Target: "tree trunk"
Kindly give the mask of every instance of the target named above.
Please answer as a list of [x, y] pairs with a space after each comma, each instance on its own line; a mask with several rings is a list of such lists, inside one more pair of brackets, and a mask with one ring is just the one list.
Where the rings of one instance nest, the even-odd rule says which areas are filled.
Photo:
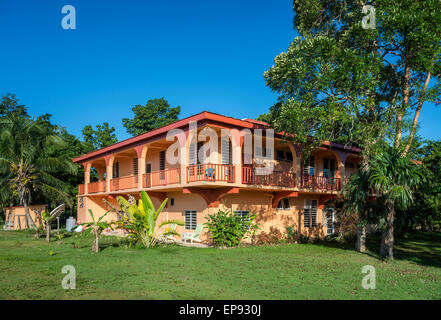
[[95, 237], [94, 242], [92, 247], [92, 251], [95, 252], [99, 252], [99, 236], [98, 232], [94, 232]]
[[[26, 200], [24, 198], [22, 202], [25, 210], [26, 220], [26, 224], [27, 228], [30, 228], [29, 223], [29, 221], [32, 221], [31, 215], [30, 214], [28, 205]], [[39, 230], [35, 224], [36, 233], [35, 236], [36, 239], [39, 239]]]
[[48, 242], [50, 242], [50, 237], [51, 227], [49, 222], [46, 226], [46, 242], [50, 243]]
[[[366, 226], [364, 225], [362, 226], [357, 226], [357, 238], [355, 248], [356, 251], [361, 252], [365, 252], [366, 250]], [[358, 224], [363, 218], [363, 212], [360, 210], [358, 210]]]
[[386, 229], [383, 231], [381, 240], [380, 251], [380, 255], [385, 258], [393, 260], [394, 232], [394, 226], [395, 208], [393, 204], [390, 204], [388, 210], [389, 208], [387, 215], [387, 222]]

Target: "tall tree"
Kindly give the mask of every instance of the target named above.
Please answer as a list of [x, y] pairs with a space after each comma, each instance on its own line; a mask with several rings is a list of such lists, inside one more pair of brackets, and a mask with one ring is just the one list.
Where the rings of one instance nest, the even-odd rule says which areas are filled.
[[8, 93], [2, 97], [0, 101], [0, 117], [4, 117], [6, 114], [11, 113], [16, 113], [21, 116], [24, 117], [30, 117], [28, 116], [26, 107], [23, 105], [19, 104], [18, 100], [15, 94]]
[[33, 120], [21, 117], [18, 113], [9, 113], [7, 116], [0, 118], [0, 184], [1, 192], [10, 192], [15, 197], [19, 199], [20, 204], [24, 206], [27, 218], [27, 221], [32, 221], [29, 212], [29, 205], [34, 194], [44, 194], [46, 198], [57, 199], [70, 203], [72, 200], [66, 192], [67, 187], [65, 183], [53, 174], [61, 170], [67, 173], [75, 173], [76, 167], [69, 158], [56, 156], [56, 151], [64, 147], [64, 143], [57, 135], [47, 135], [45, 131]]
[[132, 119], [124, 118], [123, 123], [128, 133], [134, 136], [136, 136], [157, 128], [164, 126], [177, 121], [180, 113], [180, 106], [175, 107], [171, 107], [167, 100], [163, 98], [148, 100], [147, 105], [135, 105], [132, 109], [134, 116]]
[[[425, 101], [439, 102], [440, 93], [441, 47], [441, 16], [434, 13], [441, 10], [441, 0], [414, 1], [410, 0], [396, 1], [380, 0], [374, 1], [376, 23], [373, 29], [365, 29], [366, 14], [360, 1], [308, 0], [294, 0], [294, 26], [299, 35], [291, 44], [288, 50], [275, 58], [275, 63], [264, 75], [268, 86], [279, 95], [279, 107], [274, 109], [271, 118], [276, 129], [293, 134], [296, 141], [304, 144], [308, 143], [308, 136], [314, 136], [312, 147], [316, 146], [324, 140], [334, 140], [343, 134], [347, 134], [347, 142], [362, 147], [362, 168], [368, 168], [367, 159], [381, 149], [390, 138], [395, 146], [403, 149], [405, 156], [413, 142], [421, 109]], [[356, 248], [360, 251], [365, 251], [365, 230], [360, 226]], [[408, 138], [402, 137], [408, 127]], [[358, 220], [364, 220], [361, 211]]]
[[87, 125], [83, 128], [82, 132], [84, 141], [84, 151], [85, 153], [93, 151], [114, 144], [118, 141], [115, 134], [115, 127], [109, 127], [109, 123], [105, 122], [101, 125], [97, 125], [95, 130], [91, 125]]
[[380, 251], [380, 255], [393, 260], [394, 234], [394, 223], [396, 218], [397, 210], [403, 211], [408, 209], [414, 201], [415, 195], [415, 190], [419, 188], [426, 180], [424, 171], [422, 166], [412, 161], [410, 157], [403, 154], [403, 150], [399, 148], [389, 147], [383, 153], [375, 155], [370, 163], [369, 174], [369, 184], [380, 193], [377, 201], [380, 202], [385, 209], [384, 224], [382, 232]]

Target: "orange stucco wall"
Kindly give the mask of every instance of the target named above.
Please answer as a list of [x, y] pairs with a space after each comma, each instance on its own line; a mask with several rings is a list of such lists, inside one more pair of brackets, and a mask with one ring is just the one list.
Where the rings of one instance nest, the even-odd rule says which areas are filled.
[[[322, 219], [323, 212], [320, 205], [317, 210], [317, 222], [318, 226], [313, 228], [307, 228], [303, 226], [304, 220], [303, 212], [306, 199], [315, 200], [319, 203], [319, 196], [313, 194], [299, 193], [298, 197], [289, 198], [290, 206], [290, 210], [279, 210], [272, 207], [272, 194], [262, 191], [253, 191], [241, 190], [239, 194], [233, 194], [227, 195], [223, 198], [219, 207], [209, 208], [203, 197], [198, 194], [184, 194], [180, 191], [167, 193], [168, 204], [158, 220], [158, 224], [165, 219], [185, 221], [185, 210], [193, 210], [197, 211], [197, 223], [205, 223], [207, 216], [221, 209], [240, 210], [244, 210], [256, 215], [256, 219], [262, 231], [268, 232], [271, 227], [277, 228], [284, 234], [287, 226], [293, 226], [299, 233], [309, 236], [325, 236], [325, 230]], [[100, 198], [93, 198], [83, 197], [83, 208], [78, 208], [78, 223], [90, 221], [90, 217], [86, 209], [92, 209], [95, 217], [100, 216], [106, 212], [106, 206], [100, 203]], [[181, 234], [184, 232], [190, 232], [193, 230], [186, 230], [184, 226], [178, 226], [176, 231]], [[155, 197], [151, 197], [156, 208], [160, 205], [160, 201]], [[116, 214], [109, 214], [107, 220], [110, 221], [116, 219]], [[202, 239], [207, 240], [207, 229], [203, 230]], [[170, 198], [174, 198], [174, 206], [170, 205]]]
[[[20, 217], [15, 217], [14, 220], [14, 224], [13, 228], [17, 230], [18, 229], [25, 229], [26, 227], [25, 209], [21, 206], [17, 206], [13, 207], [7, 207], [3, 208], [3, 209], [5, 213], [5, 221], [9, 221], [9, 215], [12, 214], [16, 215], [20, 215]], [[29, 207], [29, 212], [32, 219], [34, 223], [39, 227], [40, 223], [37, 218], [36, 220], [36, 215], [35, 210], [38, 210], [43, 211], [46, 209], [46, 205], [32, 205], [30, 206]]]

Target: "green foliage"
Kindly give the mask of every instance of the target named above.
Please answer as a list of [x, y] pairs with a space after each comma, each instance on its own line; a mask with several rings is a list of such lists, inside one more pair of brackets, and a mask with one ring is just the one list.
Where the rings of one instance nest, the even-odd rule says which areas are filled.
[[[276, 57], [273, 66], [264, 74], [267, 85], [279, 96], [279, 101], [264, 118], [270, 121], [277, 130], [293, 134], [293, 139], [306, 145], [309, 136], [313, 136], [312, 148], [324, 140], [339, 141], [362, 147], [365, 154], [373, 154], [384, 145], [384, 139], [397, 139], [399, 147], [404, 131], [411, 132], [407, 144], [411, 146], [419, 115], [412, 112], [414, 108], [420, 109], [425, 101], [438, 102], [440, 98], [441, 86], [439, 79], [441, 68], [441, 16], [433, 13], [441, 9], [440, 0], [417, 1], [405, 0], [396, 2], [387, 0], [375, 1], [376, 29], [362, 29], [362, 3], [358, 1], [308, 0], [294, 0], [295, 19], [294, 26], [298, 34], [287, 50]], [[424, 85], [431, 75], [435, 83]]]
[[6, 116], [6, 115], [10, 113], [14, 113], [24, 118], [29, 118], [29, 115], [27, 114], [27, 110], [25, 106], [18, 103], [18, 100], [15, 94], [8, 93], [2, 97], [0, 101], [0, 117]]
[[122, 196], [118, 196], [117, 199], [119, 205], [124, 214], [121, 214], [117, 209], [113, 208], [113, 210], [122, 218], [117, 223], [118, 227], [129, 232], [129, 239], [131, 243], [136, 243], [140, 240], [144, 247], [149, 248], [156, 246], [159, 241], [165, 236], [170, 235], [180, 235], [171, 229], [161, 228], [167, 225], [174, 224], [184, 226], [184, 221], [174, 220], [167, 220], [160, 223], [156, 226], [159, 217], [168, 200], [167, 197], [162, 203], [158, 209], [155, 209], [151, 199], [145, 191], [141, 191], [141, 196], [137, 206], [135, 199], [131, 198], [129, 201]]
[[[256, 235], [255, 236], [253, 242], [257, 244], [257, 245], [272, 244], [279, 244], [282, 242], [283, 236], [282, 232], [278, 229], [272, 226], [271, 226], [269, 231], [268, 233], [263, 231]], [[292, 237], [295, 234], [293, 233], [289, 235]]]
[[10, 113], [6, 116], [0, 118], [0, 192], [2, 203], [12, 203], [17, 202], [27, 207], [33, 197], [39, 199], [43, 198], [50, 199], [54, 202], [60, 200], [72, 205], [72, 200], [67, 191], [67, 184], [58, 177], [60, 170], [66, 174], [76, 174], [77, 167], [68, 157], [58, 153], [67, 147], [65, 143], [58, 135], [49, 133], [37, 122], [21, 116], [17, 113]]
[[225, 247], [233, 247], [238, 245], [246, 238], [253, 235], [258, 228], [258, 225], [254, 222], [255, 218], [255, 215], [251, 215], [248, 219], [244, 219], [242, 216], [232, 213], [231, 210], [220, 210], [215, 213], [207, 216], [207, 221], [204, 225], [208, 228], [211, 238], [216, 246]]
[[170, 106], [166, 99], [162, 98], [148, 100], [147, 105], [136, 105], [131, 109], [134, 113], [134, 119], [123, 118], [123, 122], [124, 126], [129, 134], [136, 136], [152, 130], [169, 124], [177, 121], [180, 113], [180, 106], [174, 107]]
[[88, 209], [89, 213], [93, 221], [85, 223], [79, 225], [83, 226], [83, 231], [82, 235], [85, 236], [89, 235], [92, 232], [95, 237], [94, 242], [92, 247], [92, 251], [97, 252], [99, 252], [99, 238], [101, 234], [104, 230], [109, 228], [112, 229], [112, 224], [102, 220], [108, 215], [109, 211], [108, 211], [97, 220], [95, 220], [93, 213], [91, 209]]
[[109, 146], [118, 142], [115, 133], [115, 127], [109, 127], [109, 123], [105, 122], [101, 125], [97, 125], [95, 130], [91, 125], [87, 125], [83, 128], [82, 132], [84, 141], [83, 146], [83, 152], [86, 153]]

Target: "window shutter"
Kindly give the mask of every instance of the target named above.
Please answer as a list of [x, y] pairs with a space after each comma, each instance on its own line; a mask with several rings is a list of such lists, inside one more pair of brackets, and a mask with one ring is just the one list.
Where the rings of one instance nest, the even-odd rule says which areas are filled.
[[165, 151], [160, 151], [160, 157], [159, 170], [165, 170]]
[[312, 200], [311, 203], [311, 226], [313, 227], [317, 225], [317, 200]]
[[238, 210], [240, 211], [234, 211], [235, 214], [240, 216], [242, 221], [242, 224], [247, 223], [248, 223], [250, 217], [249, 215], [249, 211], [242, 211]]
[[232, 152], [231, 141], [230, 139], [222, 138], [221, 141], [221, 148], [222, 164], [231, 164], [231, 156]]
[[196, 160], [197, 156], [195, 153], [195, 144], [192, 142], [191, 141], [189, 148], [189, 163], [190, 165], [194, 165], [196, 164]]
[[185, 229], [191, 230], [195, 230], [196, 229], [197, 221], [197, 215], [196, 211], [192, 210], [186, 210], [185, 213]]
[[138, 175], [138, 160], [139, 159], [135, 158], [133, 160], [133, 171], [134, 175]]

